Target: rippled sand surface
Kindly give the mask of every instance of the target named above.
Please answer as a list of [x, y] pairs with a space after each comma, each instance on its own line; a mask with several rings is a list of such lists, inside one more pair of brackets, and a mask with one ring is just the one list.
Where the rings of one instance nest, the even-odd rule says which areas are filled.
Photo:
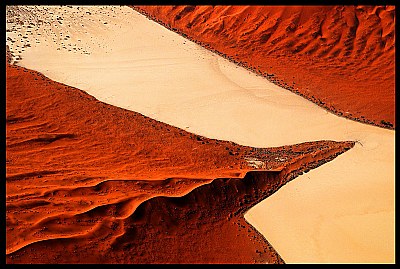
[[284, 186], [279, 191], [250, 210], [246, 217], [267, 239], [287, 263], [310, 262], [394, 262], [394, 131], [370, 126], [340, 118], [244, 69], [239, 67], [151, 21], [127, 7], [112, 6], [96, 7], [42, 7], [26, 7], [28, 20], [35, 20], [35, 27], [14, 22], [6, 26], [14, 31], [7, 32], [8, 44], [15, 56], [16, 64], [41, 72], [52, 79], [83, 90], [100, 100], [113, 105], [142, 113], [158, 120], [206, 137], [232, 141], [244, 145], [260, 147], [278, 146], [318, 140], [358, 141], [355, 147], [335, 160], [307, 173]]

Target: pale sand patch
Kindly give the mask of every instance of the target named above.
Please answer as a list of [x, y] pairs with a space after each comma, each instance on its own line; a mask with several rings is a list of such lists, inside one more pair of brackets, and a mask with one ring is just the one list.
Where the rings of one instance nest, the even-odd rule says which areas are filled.
[[[113, 105], [139, 112], [150, 117], [207, 137], [233, 141], [243, 145], [261, 147], [278, 146], [317, 140], [357, 140], [362, 143], [334, 160], [295, 179], [273, 195], [249, 211], [245, 217], [268, 239], [287, 263], [308, 262], [394, 262], [394, 132], [340, 118], [327, 112], [310, 102], [271, 83], [231, 63], [149, 20], [127, 7], [54, 7], [38, 7], [35, 17], [50, 23], [31, 29], [31, 34], [27, 34], [31, 46], [20, 53], [22, 59], [18, 64], [41, 72], [52, 79], [84, 90], [98, 99]], [[6, 41], [14, 51], [26, 41], [17, 39], [19, 33], [27, 30], [26, 25], [6, 34], [17, 42]], [[64, 18], [62, 24], [54, 23], [57, 16]], [[32, 8], [24, 7], [31, 12]]]
[[[309, 172], [288, 183], [277, 192], [254, 207], [246, 215], [246, 219], [259, 230], [282, 256], [286, 262], [301, 263], [317, 262], [336, 263], [389, 263], [394, 262], [394, 183], [393, 176], [394, 172], [393, 153], [389, 152], [387, 144], [374, 149], [366, 149], [358, 145], [353, 149], [338, 157], [333, 161]], [[386, 138], [386, 143], [390, 145], [390, 140]], [[379, 140], [379, 135], [374, 138]]]

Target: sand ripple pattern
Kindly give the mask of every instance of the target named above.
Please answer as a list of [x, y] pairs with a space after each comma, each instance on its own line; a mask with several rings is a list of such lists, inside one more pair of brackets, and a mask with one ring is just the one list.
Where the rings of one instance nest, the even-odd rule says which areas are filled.
[[[9, 263], [29, 262], [96, 262], [118, 263], [139, 262], [189, 262], [190, 256], [177, 255], [188, 248], [187, 255], [197, 247], [199, 238], [205, 238], [211, 249], [224, 249], [225, 240], [214, 240], [222, 236], [241, 243], [228, 245], [245, 249], [239, 256], [231, 257], [238, 251], [226, 250], [226, 256], [204, 252], [201, 256], [192, 256], [193, 262], [215, 261], [262, 262], [279, 263], [283, 261], [265, 238], [243, 220], [243, 212], [277, 190], [281, 186], [298, 175], [323, 164], [354, 146], [353, 142], [318, 141], [273, 148], [252, 148], [225, 141], [205, 138], [165, 124], [136, 113], [102, 103], [82, 91], [50, 80], [38, 72], [13, 65], [7, 65], [7, 94], [6, 141], [7, 145], [6, 168], [6, 252]], [[172, 256], [158, 250], [163, 241], [176, 239], [168, 250]], [[94, 244], [99, 255], [92, 255]], [[261, 174], [248, 173], [256, 168]], [[223, 227], [224, 233], [219, 229], [215, 229], [215, 225]], [[260, 254], [259, 258], [254, 258], [256, 249]], [[262, 163], [258, 168], [253, 165]], [[183, 236], [171, 236], [175, 233]]]
[[[300, 95], [338, 115], [359, 121], [392, 129], [395, 124], [394, 116], [395, 82], [395, 6], [286, 6], [280, 7], [268, 6], [136, 6], [134, 8], [175, 31], [264, 76], [278, 85]], [[358, 95], [356, 102], [351, 96]]]

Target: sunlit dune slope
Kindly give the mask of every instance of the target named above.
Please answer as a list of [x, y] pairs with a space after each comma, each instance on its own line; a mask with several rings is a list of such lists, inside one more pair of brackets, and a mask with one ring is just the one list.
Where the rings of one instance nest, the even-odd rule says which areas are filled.
[[[260, 262], [279, 263], [283, 262], [271, 245], [243, 219], [243, 213], [298, 175], [331, 160], [353, 146], [353, 142], [318, 141], [266, 149], [246, 147], [229, 142], [200, 137], [133, 112], [102, 103], [80, 90], [50, 80], [38, 72], [7, 64], [6, 69], [6, 245], [7, 263], [55, 263], [60, 262], [93, 263], [224, 262]], [[270, 170], [265, 172], [247, 172], [253, 170]]]
[[277, 84], [301, 95], [338, 115], [387, 128], [392, 128], [395, 124], [395, 42], [395, 6], [211, 6], [135, 6], [134, 8], [155, 20], [212, 50], [216, 51], [270, 79]]

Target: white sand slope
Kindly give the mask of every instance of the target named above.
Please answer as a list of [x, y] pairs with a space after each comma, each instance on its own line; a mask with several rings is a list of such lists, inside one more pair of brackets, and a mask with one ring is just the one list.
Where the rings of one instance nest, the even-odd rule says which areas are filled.
[[[297, 178], [283, 187], [279, 191], [250, 210], [246, 215], [247, 220], [263, 233], [287, 263], [310, 262], [321, 263], [352, 262], [356, 263], [377, 262], [394, 263], [394, 131], [377, 128], [341, 118], [329, 113], [310, 102], [267, 81], [229, 62], [151, 21], [126, 6], [83, 7], [69, 6], [35, 7], [9, 7], [7, 15], [7, 42], [14, 54], [17, 64], [40, 72], [54, 80], [82, 89], [100, 100], [116, 106], [136, 111], [161, 121], [207, 137], [233, 141], [239, 144], [260, 147], [278, 146], [318, 140], [356, 140], [360, 142], [354, 148], [332, 161]], [[22, 26], [17, 19], [25, 21]]]

